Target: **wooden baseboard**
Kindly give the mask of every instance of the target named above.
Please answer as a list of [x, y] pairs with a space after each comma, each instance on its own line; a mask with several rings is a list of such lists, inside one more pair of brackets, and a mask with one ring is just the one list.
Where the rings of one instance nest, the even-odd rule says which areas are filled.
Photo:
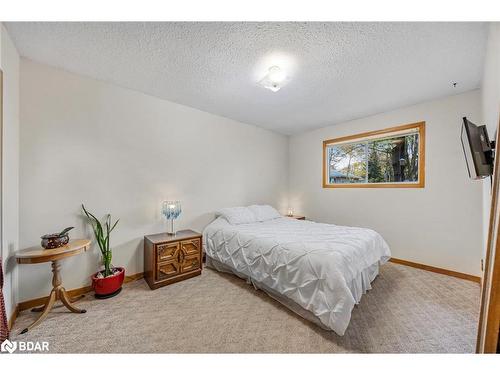
[[18, 305], [16, 305], [11, 315], [10, 319], [8, 319], [8, 329], [11, 330], [14, 324], [15, 320], [16, 320], [19, 313], [19, 310]]
[[467, 274], [445, 269], [427, 265], [395, 258], [391, 258], [390, 261], [391, 262], [412, 267], [428, 271], [442, 274], [467, 280], [479, 283], [481, 282], [481, 278], [477, 276]]
[[[44, 297], [41, 297], [34, 299], [29, 300], [18, 303], [18, 307], [19, 311], [22, 311], [36, 307], [44, 305], [47, 302], [48, 296]], [[72, 298], [76, 297], [89, 292], [92, 290], [92, 286], [87, 286], [79, 288], [66, 291], [68, 295]]]
[[[30, 300], [25, 301], [18, 303], [17, 308], [18, 312], [33, 308], [34, 307], [41, 306], [45, 304], [48, 298], [48, 296], [42, 297]], [[72, 298], [80, 296], [80, 295], [88, 293], [92, 291], [92, 286], [88, 285], [77, 289], [67, 290], [67, 294]], [[135, 281], [143, 278], [143, 272], [131, 275], [125, 277], [124, 283]]]
[[144, 273], [142, 271], [141, 273], [137, 273], [129, 276], [125, 276], [125, 278], [124, 282], [127, 283], [135, 281], [143, 278], [144, 277]]

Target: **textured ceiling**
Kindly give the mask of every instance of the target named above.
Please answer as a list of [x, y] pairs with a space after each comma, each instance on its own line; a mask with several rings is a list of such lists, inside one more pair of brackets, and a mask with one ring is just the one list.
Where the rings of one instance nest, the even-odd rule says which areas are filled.
[[[292, 134], [349, 120], [439, 97], [458, 93], [480, 87], [487, 27], [484, 23], [223, 23], [135, 23], [6, 23], [7, 28], [22, 56], [70, 71], [113, 83], [209, 112], [286, 134]], [[257, 85], [269, 67], [276, 64], [285, 69], [289, 77], [287, 84], [276, 94]], [[452, 82], [458, 82], [457, 88], [452, 88]]]

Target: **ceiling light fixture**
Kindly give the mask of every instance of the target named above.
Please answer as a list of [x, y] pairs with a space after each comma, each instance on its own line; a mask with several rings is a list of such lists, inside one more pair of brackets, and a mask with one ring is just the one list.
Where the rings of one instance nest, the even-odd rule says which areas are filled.
[[286, 73], [278, 66], [273, 66], [268, 69], [267, 75], [258, 83], [262, 86], [274, 92], [276, 92], [280, 90], [287, 77]]

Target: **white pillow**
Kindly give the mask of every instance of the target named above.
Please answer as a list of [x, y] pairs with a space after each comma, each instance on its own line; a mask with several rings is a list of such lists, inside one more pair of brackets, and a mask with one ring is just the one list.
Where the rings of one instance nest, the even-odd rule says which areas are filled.
[[234, 225], [241, 224], [250, 223], [258, 221], [254, 213], [247, 207], [233, 207], [231, 208], [225, 208], [217, 211], [215, 216], [221, 216], [226, 219], [229, 223]]
[[282, 216], [276, 209], [271, 206], [267, 205], [253, 205], [248, 207], [251, 212], [255, 215], [257, 221], [266, 221], [282, 217]]

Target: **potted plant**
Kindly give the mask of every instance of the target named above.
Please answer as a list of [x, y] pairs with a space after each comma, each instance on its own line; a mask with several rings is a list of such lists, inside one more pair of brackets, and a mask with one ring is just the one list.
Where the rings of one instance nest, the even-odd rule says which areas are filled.
[[119, 219], [111, 226], [111, 215], [107, 214], [103, 223], [102, 223], [91, 213], [87, 211], [82, 203], [82, 208], [89, 221], [92, 226], [97, 243], [101, 252], [104, 269], [92, 275], [92, 285], [94, 289], [96, 298], [102, 299], [112, 297], [120, 293], [124, 279], [125, 273], [125, 269], [122, 267], [113, 267], [111, 263], [112, 257], [112, 251], [109, 245], [110, 239], [110, 234], [119, 222]]

